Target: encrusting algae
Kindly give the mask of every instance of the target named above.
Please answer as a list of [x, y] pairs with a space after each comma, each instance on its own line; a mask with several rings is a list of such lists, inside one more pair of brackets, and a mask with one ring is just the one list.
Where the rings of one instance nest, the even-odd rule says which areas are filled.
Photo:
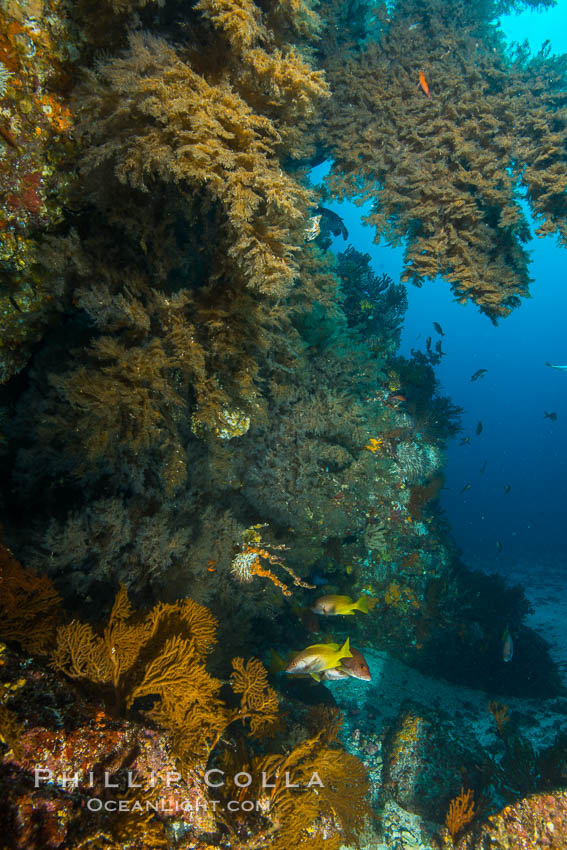
[[42, 267], [38, 236], [61, 227], [64, 216], [63, 208], [68, 199], [76, 147], [72, 141], [73, 119], [69, 106], [69, 88], [64, 82], [73, 65], [73, 42], [77, 36], [65, 5], [57, 0], [47, 0], [39, 4], [41, 11], [36, 19], [29, 15], [26, 5], [11, 0], [2, 4], [0, 16], [0, 268], [2, 275], [0, 290], [0, 384], [4, 383], [25, 366], [33, 346], [59, 317], [64, 288], [61, 281], [48, 277]]

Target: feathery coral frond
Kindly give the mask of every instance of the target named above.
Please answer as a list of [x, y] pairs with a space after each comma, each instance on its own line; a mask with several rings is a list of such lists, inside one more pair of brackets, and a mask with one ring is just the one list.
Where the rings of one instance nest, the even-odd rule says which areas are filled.
[[265, 38], [267, 34], [260, 21], [261, 17], [260, 8], [251, 0], [198, 0], [195, 7], [208, 19], [214, 23], [215, 27], [225, 34], [233, 48], [239, 51], [246, 50], [261, 37]]
[[[358, 847], [357, 834], [362, 827], [364, 820], [370, 813], [367, 797], [369, 786], [366, 770], [360, 761], [339, 748], [329, 746], [327, 730], [323, 728], [314, 736], [299, 743], [287, 755], [272, 754], [259, 759], [254, 764], [254, 769], [261, 772], [271, 779], [270, 810], [275, 816], [281, 827], [273, 847], [300, 846], [307, 836], [305, 830], [309, 828], [311, 821], [322, 813], [339, 825], [342, 841]], [[314, 780], [316, 784], [316, 795], [310, 785]], [[303, 791], [290, 790], [291, 785]]]
[[475, 812], [474, 797], [471, 788], [466, 791], [462, 788], [460, 794], [455, 798], [451, 802], [445, 819], [445, 823], [453, 839], [455, 839], [456, 835], [466, 827], [474, 817]]
[[262, 734], [276, 720], [278, 708], [278, 700], [276, 692], [268, 685], [266, 669], [258, 659], [252, 658], [245, 664], [243, 658], [237, 657], [232, 660], [234, 671], [231, 675], [231, 685], [235, 694], [241, 694], [239, 718], [249, 720], [252, 735]]
[[[375, 226], [377, 235], [398, 243], [407, 236], [402, 280], [421, 285], [425, 279], [443, 275], [462, 304], [471, 299], [493, 320], [508, 314], [528, 292], [530, 280], [525, 244], [530, 232], [519, 201], [521, 184], [527, 188], [527, 197], [536, 216], [541, 217], [539, 236], [556, 231], [563, 240], [567, 231], [567, 157], [565, 153], [567, 137], [566, 65], [556, 58], [540, 55], [527, 60], [521, 53], [512, 63], [499, 46], [488, 20], [478, 20], [478, 5], [429, 0], [425, 19], [422, 4], [412, 0], [397, 4], [382, 28], [380, 43], [371, 40], [346, 63], [330, 56], [328, 74], [335, 93], [324, 126], [336, 162], [330, 184], [337, 193], [375, 202], [367, 221]], [[425, 99], [417, 84], [418, 68], [426, 68], [432, 95]], [[408, 19], [420, 22], [408, 28]]]
[[24, 568], [4, 545], [0, 545], [0, 634], [4, 640], [17, 640], [27, 651], [41, 654], [50, 650], [54, 642], [57, 623], [60, 617], [60, 598], [48, 576], [39, 576], [32, 570]]
[[[83, 132], [90, 145], [83, 165], [88, 172], [112, 162], [118, 180], [147, 192], [149, 182], [156, 177], [175, 186], [190, 199], [203, 189], [223, 206], [232, 234], [229, 252], [251, 287], [261, 292], [285, 292], [295, 277], [294, 247], [289, 231], [293, 221], [302, 221], [310, 194], [281, 169], [276, 152], [280, 139], [276, 124], [264, 115], [256, 113], [225, 79], [213, 84], [200, 75], [163, 40], [146, 34], [131, 34], [129, 50], [123, 56], [99, 65], [96, 77], [91, 75], [91, 94], [85, 98]], [[295, 85], [294, 96], [305, 90], [305, 97], [325, 94], [323, 79], [307, 69], [297, 55], [267, 57], [273, 78], [278, 71], [282, 88]], [[232, 27], [237, 20], [218, 8], [207, 5], [207, 12]], [[242, 13], [249, 25], [255, 18], [251, 3]], [[271, 240], [265, 226], [280, 228], [280, 234]], [[318, 90], [307, 93], [306, 81], [312, 78]], [[243, 39], [243, 46], [255, 37], [253, 29]]]
[[57, 645], [52, 657], [52, 665], [58, 670], [73, 678], [84, 679], [103, 684], [111, 683], [113, 679], [113, 666], [107, 653], [104, 641], [89, 624], [73, 621], [66, 625], [60, 626], [57, 632]]

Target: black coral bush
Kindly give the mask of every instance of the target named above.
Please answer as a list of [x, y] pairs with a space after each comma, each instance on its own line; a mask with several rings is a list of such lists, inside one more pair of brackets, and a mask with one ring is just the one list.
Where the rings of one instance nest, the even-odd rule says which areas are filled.
[[87, 172], [105, 167], [111, 169], [120, 182], [145, 191], [152, 191], [157, 181], [174, 185], [178, 191], [190, 197], [202, 193], [212, 202], [220, 204], [226, 220], [227, 252], [251, 287], [265, 293], [283, 292], [291, 283], [295, 273], [292, 232], [301, 225], [309, 198], [307, 192], [280, 167], [277, 151], [281, 139], [277, 125], [265, 115], [256, 112], [225, 78], [213, 81], [198, 73], [165, 40], [146, 34], [138, 33], [131, 35], [128, 52], [101, 64], [90, 76], [90, 92], [82, 102], [83, 137], [88, 149], [82, 165]]
[[[406, 237], [404, 279], [420, 286], [427, 278], [445, 277], [461, 303], [471, 299], [492, 319], [507, 315], [529, 291], [528, 255], [524, 247], [530, 233], [519, 199], [523, 189], [538, 221], [537, 235], [556, 233], [565, 244], [567, 167], [567, 100], [565, 94], [566, 58], [548, 56], [545, 51], [532, 58], [522, 50], [507, 56], [492, 18], [496, 15], [494, 4], [456, 3], [434, 0], [425, 4], [404, 0], [391, 13], [380, 3], [378, 32], [347, 60], [329, 57], [328, 76], [336, 94], [330, 103], [325, 132], [335, 160], [332, 188], [358, 199], [373, 198], [373, 208], [367, 219], [376, 229], [377, 237], [400, 243]], [[428, 85], [429, 95], [419, 85], [420, 71]]]

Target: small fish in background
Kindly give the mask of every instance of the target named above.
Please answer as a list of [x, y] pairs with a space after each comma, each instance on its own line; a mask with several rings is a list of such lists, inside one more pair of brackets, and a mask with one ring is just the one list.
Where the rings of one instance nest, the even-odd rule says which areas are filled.
[[419, 81], [418, 85], [422, 88], [423, 91], [427, 96], [430, 100], [430, 92], [428, 84], [425, 75], [423, 71], [419, 71]]
[[353, 615], [357, 611], [367, 614], [375, 607], [377, 600], [363, 594], [356, 602], [350, 596], [333, 595], [329, 595], [317, 599], [311, 607], [311, 611], [315, 614], [327, 616], [344, 615]]
[[483, 430], [483, 425], [482, 421], [479, 420], [475, 429], [475, 432], [478, 437], [482, 432]]
[[548, 412], [544, 411], [544, 418], [549, 419], [552, 421], [556, 421], [558, 417], [556, 412]]
[[486, 469], [487, 465], [487, 461], [485, 460], [482, 465], [479, 471], [481, 475], [483, 475]]
[[316, 681], [320, 681], [319, 675], [322, 671], [338, 667], [342, 659], [352, 657], [349, 638], [348, 637], [342, 647], [335, 643], [323, 644], [316, 644], [308, 647], [296, 654], [285, 668], [285, 672], [290, 675], [305, 674], [311, 675]]
[[310, 582], [317, 587], [325, 586], [331, 583], [331, 582], [328, 576], [321, 572], [316, 572], [308, 578]]
[[460, 446], [465, 445], [469, 445], [470, 443], [470, 437], [468, 436], [463, 438], [462, 438], [459, 444]]
[[496, 548], [498, 553], [501, 553], [503, 548], [503, 545], [500, 540], [497, 540], [496, 543]]
[[471, 489], [472, 485], [471, 483], [468, 483], [461, 489], [460, 494], [462, 494], [470, 489]]
[[511, 489], [511, 485], [507, 484], [509, 485], [505, 485], [504, 489], [504, 493], [507, 494], [509, 494], [512, 488]]
[[445, 334], [440, 324], [439, 323], [434, 321], [433, 326], [435, 330], [440, 336], [444, 336]]
[[547, 361], [546, 360], [545, 365], [551, 368], [556, 369], [562, 371], [567, 371], [567, 365], [558, 365], [552, 364]]
[[350, 649], [352, 656], [351, 658], [343, 658], [339, 666], [322, 672], [320, 677], [321, 681], [338, 680], [349, 678], [353, 678], [365, 681], [371, 681], [371, 674], [367, 663], [361, 651], [352, 646]]
[[505, 663], [512, 661], [514, 650], [514, 645], [512, 637], [507, 625], [502, 638], [502, 658]]
[[442, 351], [442, 341], [438, 340], [435, 345], [435, 352], [441, 357], [445, 356], [445, 352]]
[[483, 377], [487, 374], [488, 370], [484, 368], [477, 370], [471, 377], [471, 382], [474, 382]]

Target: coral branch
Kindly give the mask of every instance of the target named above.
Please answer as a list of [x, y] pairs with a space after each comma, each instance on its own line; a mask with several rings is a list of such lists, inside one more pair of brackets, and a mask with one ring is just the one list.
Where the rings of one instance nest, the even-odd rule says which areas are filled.
[[453, 839], [468, 825], [473, 818], [475, 813], [475, 808], [472, 790], [468, 789], [465, 793], [464, 787], [458, 796], [451, 801], [445, 820], [445, 823]]
[[289, 568], [273, 550], [285, 549], [285, 546], [269, 546], [263, 545], [258, 530], [264, 525], [258, 525], [247, 529], [244, 533], [244, 540], [241, 550], [233, 559], [231, 569], [234, 576], [241, 582], [248, 583], [256, 576], [265, 577], [272, 581], [277, 587], [281, 589], [284, 596], [290, 596], [292, 592], [272, 571], [262, 565], [261, 559], [280, 567], [292, 578], [294, 585], [310, 589], [315, 587], [303, 581]]

